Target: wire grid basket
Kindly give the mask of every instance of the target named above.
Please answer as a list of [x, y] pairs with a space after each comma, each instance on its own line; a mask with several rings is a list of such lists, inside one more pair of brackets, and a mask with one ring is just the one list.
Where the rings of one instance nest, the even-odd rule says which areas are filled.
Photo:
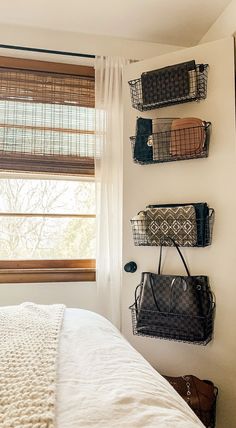
[[128, 308], [131, 310], [133, 334], [137, 335], [163, 339], [189, 343], [200, 345], [207, 345], [212, 340], [215, 310], [215, 304], [214, 302], [212, 308], [207, 316], [191, 316], [182, 314], [144, 310], [138, 310], [134, 303]]
[[164, 69], [156, 70], [141, 74], [141, 78], [140, 78], [129, 81], [132, 106], [139, 111], [145, 111], [172, 105], [205, 99], [207, 95], [207, 86], [208, 64], [196, 64], [190, 71], [187, 66], [188, 65], [178, 64]]
[[179, 246], [186, 247], [205, 247], [211, 245], [214, 220], [215, 213], [213, 208], [209, 208], [209, 214], [204, 218], [196, 218], [194, 225], [190, 219], [181, 218], [177, 219], [171, 216], [170, 216], [165, 220], [155, 220], [149, 221], [144, 211], [140, 212], [136, 217], [130, 220], [131, 224], [134, 246], [161, 246], [161, 242], [163, 246], [173, 246], [173, 244], [169, 238], [172, 238]]
[[130, 137], [133, 158], [134, 162], [143, 165], [184, 160], [202, 158], [208, 157], [209, 149], [211, 122], [203, 122], [203, 126], [198, 126], [179, 129], [149, 134], [143, 134]]

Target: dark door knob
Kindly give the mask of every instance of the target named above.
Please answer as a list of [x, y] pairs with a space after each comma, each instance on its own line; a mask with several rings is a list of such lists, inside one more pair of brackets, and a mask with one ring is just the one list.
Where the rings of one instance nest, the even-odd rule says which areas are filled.
[[133, 261], [126, 263], [124, 267], [124, 269], [126, 272], [133, 273], [137, 270], [137, 264]]

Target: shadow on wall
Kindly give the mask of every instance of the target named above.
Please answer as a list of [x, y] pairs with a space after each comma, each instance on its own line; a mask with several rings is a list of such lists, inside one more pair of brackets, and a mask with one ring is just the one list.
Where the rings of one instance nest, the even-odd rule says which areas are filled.
[[60, 303], [64, 304], [68, 307], [72, 307], [85, 309], [95, 311], [96, 313], [96, 282], [90, 282], [86, 283], [80, 282], [69, 282], [67, 283], [46, 283], [24, 284], [1, 284], [0, 289], [0, 306], [6, 306], [18, 304], [27, 301], [31, 301], [38, 304], [49, 304]]

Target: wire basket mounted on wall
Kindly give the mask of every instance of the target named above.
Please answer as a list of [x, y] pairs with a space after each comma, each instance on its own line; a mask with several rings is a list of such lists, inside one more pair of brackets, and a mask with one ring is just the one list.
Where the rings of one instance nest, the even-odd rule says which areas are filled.
[[[138, 128], [140, 128], [140, 120], [145, 128], [145, 123], [151, 122], [153, 126], [149, 126], [150, 129], [161, 129], [161, 132], [139, 132], [134, 136], [130, 137], [130, 139], [132, 150], [132, 155], [134, 162], [143, 165], [192, 159], [203, 158], [208, 157], [209, 150], [211, 122], [202, 121], [196, 118], [178, 119], [165, 118], [152, 120], [148, 119], [138, 118], [137, 120]], [[175, 126], [178, 122], [183, 125]], [[161, 122], [161, 126], [157, 124]]]
[[214, 209], [208, 207], [206, 203], [193, 203], [191, 204], [179, 204], [149, 205], [145, 210], [141, 211], [134, 217], [130, 220], [132, 229], [133, 240], [135, 246], [160, 246], [162, 241], [164, 246], [172, 246], [171, 237], [179, 246], [186, 247], [205, 247], [211, 245], [212, 241], [212, 235], [214, 219]]
[[215, 297], [211, 289], [208, 276], [204, 275], [191, 275], [183, 255], [179, 247], [173, 239], [169, 238], [172, 243], [178, 252], [186, 271], [185, 275], [167, 274], [162, 273], [162, 258], [163, 242], [161, 243], [157, 273], [147, 271], [141, 272], [141, 281], [135, 289], [134, 298], [134, 304], [130, 307], [132, 315], [133, 333], [148, 336], [205, 345], [212, 339], [213, 333], [215, 306]]
[[208, 64], [195, 64], [194, 60], [143, 73], [140, 78], [129, 81], [132, 106], [139, 111], [144, 111], [181, 103], [199, 100], [206, 98], [207, 92], [207, 80]]
[[[215, 303], [209, 312], [206, 316], [194, 316], [180, 314], [145, 310], [140, 310], [138, 313], [134, 303], [129, 309], [131, 310], [133, 335], [137, 335], [176, 341], [190, 343], [198, 345], [207, 345], [212, 340], [215, 311]], [[182, 325], [187, 326], [186, 331], [179, 332], [177, 327]], [[142, 317], [142, 327], [139, 327], [137, 323], [137, 316]], [[197, 328], [194, 327], [201, 325], [202, 329], [202, 334], [200, 335]]]

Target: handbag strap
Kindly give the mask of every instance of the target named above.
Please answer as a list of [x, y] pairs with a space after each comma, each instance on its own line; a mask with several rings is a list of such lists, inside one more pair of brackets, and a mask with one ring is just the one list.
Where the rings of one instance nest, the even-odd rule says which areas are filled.
[[[190, 276], [190, 273], [184, 258], [179, 248], [179, 247], [174, 240], [170, 237], [166, 237], [165, 239], [167, 239], [171, 240], [178, 252], [181, 258], [185, 268], [188, 276]], [[162, 254], [163, 241], [161, 242], [160, 251], [159, 260], [158, 269], [158, 273], [160, 276], [161, 272], [161, 268]]]
[[[144, 277], [145, 273], [143, 272], [142, 271], [141, 279], [140, 283], [136, 286], [135, 291], [135, 306], [136, 314], [139, 310], [139, 306], [142, 289], [144, 282]], [[139, 290], [139, 295], [138, 293]]]
[[135, 309], [137, 314], [138, 310], [138, 305], [140, 298], [140, 293], [138, 296], [138, 291], [142, 284], [141, 282], [135, 289]]

